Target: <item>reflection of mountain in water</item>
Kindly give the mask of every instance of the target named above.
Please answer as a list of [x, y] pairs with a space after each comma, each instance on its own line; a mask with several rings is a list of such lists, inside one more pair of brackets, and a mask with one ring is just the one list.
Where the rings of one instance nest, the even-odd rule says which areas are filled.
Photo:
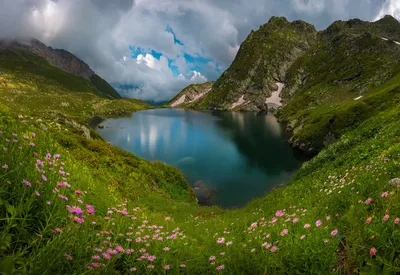
[[302, 164], [297, 160], [305, 160], [305, 157], [291, 148], [287, 143], [282, 126], [278, 122], [276, 118], [271, 114], [260, 114], [245, 112], [214, 112], [213, 115], [221, 118], [218, 122], [218, 126], [229, 132], [239, 151], [246, 157], [249, 165], [260, 167], [266, 171], [269, 175], [280, 174], [282, 170], [290, 172], [297, 169]]

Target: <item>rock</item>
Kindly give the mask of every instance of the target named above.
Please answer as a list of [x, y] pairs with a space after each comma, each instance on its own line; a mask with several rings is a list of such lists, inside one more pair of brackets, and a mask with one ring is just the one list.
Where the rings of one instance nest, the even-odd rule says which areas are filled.
[[394, 178], [390, 180], [389, 183], [391, 185], [394, 187], [400, 187], [400, 178]]
[[336, 139], [335, 135], [331, 132], [329, 132], [325, 137], [323, 141], [323, 145], [326, 146], [327, 146], [335, 141]]
[[47, 125], [44, 125], [42, 122], [40, 125], [40, 127], [43, 131], [47, 131], [49, 129], [45, 126]]
[[104, 129], [104, 124], [99, 124], [97, 127], [100, 129]]
[[82, 137], [83, 136], [86, 138], [90, 139], [91, 137], [90, 133], [90, 129], [87, 127], [76, 122], [72, 120], [70, 120], [66, 118], [59, 117], [60, 120], [61, 118], [64, 122], [64, 123], [68, 125], [77, 131], [82, 133]]
[[202, 181], [196, 181], [193, 188], [197, 199], [199, 204], [208, 206], [215, 205], [216, 194], [215, 190], [211, 188], [206, 184]]

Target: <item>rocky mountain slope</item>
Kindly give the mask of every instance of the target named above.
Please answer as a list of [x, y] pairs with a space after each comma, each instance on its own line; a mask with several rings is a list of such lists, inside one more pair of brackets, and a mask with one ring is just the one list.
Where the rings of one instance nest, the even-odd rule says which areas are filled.
[[14, 64], [10, 64], [12, 61], [21, 63], [26, 62], [32, 66], [30, 67], [41, 65], [37, 74], [44, 73], [45, 67], [47, 66], [46, 62], [36, 62], [32, 59], [39, 61], [38, 57], [42, 58], [52, 65], [66, 72], [84, 78], [81, 80], [77, 80], [85, 86], [74, 90], [81, 91], [89, 89], [94, 93], [105, 98], [116, 99], [121, 98], [121, 97], [110, 84], [100, 77], [84, 62], [69, 52], [61, 49], [54, 49], [47, 46], [38, 40], [34, 39], [19, 41], [0, 40], [0, 48], [1, 62], [0, 67], [5, 68], [9, 66], [14, 66]]
[[275, 109], [284, 103], [278, 114], [281, 121], [287, 123], [293, 146], [309, 152], [317, 152], [324, 146], [332, 142], [348, 128], [372, 115], [382, 104], [395, 104], [395, 97], [385, 102], [370, 99], [371, 104], [365, 103], [381, 88], [400, 73], [400, 23], [391, 16], [387, 16], [376, 22], [365, 22], [357, 19], [335, 22], [325, 30], [317, 32], [313, 26], [302, 21], [289, 22], [284, 18], [274, 17], [257, 31], [251, 33], [242, 44], [236, 57], [232, 64], [213, 85], [211, 90], [202, 98], [192, 105], [194, 108], [255, 111], [265, 111], [271, 107]]
[[210, 91], [212, 86], [213, 86], [214, 82], [205, 82], [207, 83], [199, 84], [194, 84], [190, 85], [184, 89], [172, 99], [167, 103], [164, 105], [169, 107], [178, 108], [187, 107], [191, 106], [201, 99]]

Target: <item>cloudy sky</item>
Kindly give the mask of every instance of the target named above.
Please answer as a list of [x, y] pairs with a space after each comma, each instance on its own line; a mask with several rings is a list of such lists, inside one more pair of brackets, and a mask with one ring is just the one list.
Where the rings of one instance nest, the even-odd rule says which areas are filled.
[[336, 20], [345, 20], [356, 17], [365, 20], [375, 20], [386, 14], [391, 14], [400, 20], [400, 0], [395, 0], [0, 0], [0, 38], [17, 38], [34, 37], [53, 47], [66, 49], [76, 55], [87, 63], [101, 76], [111, 83], [122, 84], [129, 88], [124, 92], [127, 96], [156, 101], [169, 99], [190, 83], [201, 83], [207, 80], [214, 80], [230, 65], [236, 54], [240, 44], [247, 36], [251, 30], [256, 30], [273, 15], [284, 16], [291, 20], [302, 19], [315, 25], [317, 29], [323, 29]]

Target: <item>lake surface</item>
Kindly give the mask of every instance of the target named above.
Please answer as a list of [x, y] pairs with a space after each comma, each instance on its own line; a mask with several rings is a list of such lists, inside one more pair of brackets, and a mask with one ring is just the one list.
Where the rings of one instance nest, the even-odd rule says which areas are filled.
[[225, 208], [242, 206], [254, 198], [262, 196], [272, 188], [287, 182], [295, 171], [299, 169], [304, 158], [291, 148], [284, 133], [283, 129], [272, 114], [262, 114], [238, 112], [205, 112], [171, 109], [153, 109], [134, 113], [128, 118], [107, 119], [103, 123], [105, 129], [97, 129], [100, 135], [113, 144], [148, 160], [155, 160], [162, 161], [177, 167], [181, 170], [191, 186], [210, 187], [214, 192], [206, 191], [210, 198], [200, 200], [203, 204], [216, 204]]

